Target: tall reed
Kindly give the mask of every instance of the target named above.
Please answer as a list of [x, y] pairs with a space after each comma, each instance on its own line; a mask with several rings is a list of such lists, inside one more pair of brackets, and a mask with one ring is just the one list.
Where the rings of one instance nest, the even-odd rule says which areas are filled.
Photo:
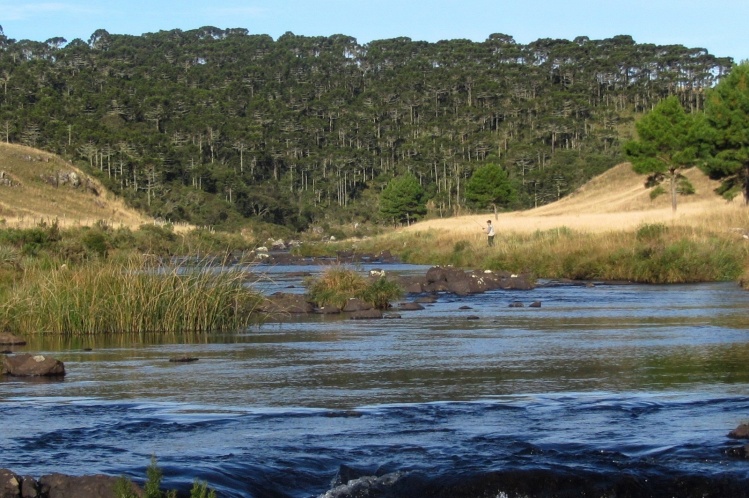
[[190, 267], [156, 267], [143, 257], [129, 259], [123, 265], [107, 261], [98, 261], [70, 268], [63, 265], [54, 269], [32, 266], [24, 270], [23, 278], [8, 292], [6, 300], [0, 306], [0, 324], [9, 329], [24, 333], [46, 332], [68, 334], [93, 334], [109, 332], [170, 332], [236, 330], [248, 325], [254, 318], [254, 311], [261, 297], [245, 285], [242, 273], [234, 271], [221, 271], [205, 266]]

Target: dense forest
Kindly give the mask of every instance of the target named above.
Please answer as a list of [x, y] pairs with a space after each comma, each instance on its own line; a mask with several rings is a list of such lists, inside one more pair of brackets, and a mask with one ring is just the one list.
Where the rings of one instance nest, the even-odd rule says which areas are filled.
[[541, 39], [523, 46], [505, 34], [493, 34], [481, 43], [459, 39], [429, 43], [400, 38], [360, 43], [345, 35], [306, 37], [287, 33], [274, 41], [270, 36], [249, 34], [247, 30], [205, 27], [189, 31], [173, 30], [134, 36], [95, 31], [88, 41], [51, 38], [45, 42], [11, 39], [0, 30], [0, 139], [50, 150], [84, 166], [134, 206], [164, 219], [231, 228], [250, 218], [300, 229], [316, 223], [382, 221], [378, 202], [389, 181], [405, 175], [415, 177], [423, 189], [432, 215], [448, 215], [477, 207], [466, 200], [466, 187], [475, 171], [489, 164], [500, 166], [515, 189], [504, 207], [521, 208], [552, 202], [623, 159], [621, 143], [633, 137], [633, 120], [670, 96], [676, 96], [687, 110], [703, 110], [704, 92], [731, 70], [733, 60], [714, 56], [703, 49], [635, 43], [629, 35], [600, 40], [579, 37], [573, 40]]

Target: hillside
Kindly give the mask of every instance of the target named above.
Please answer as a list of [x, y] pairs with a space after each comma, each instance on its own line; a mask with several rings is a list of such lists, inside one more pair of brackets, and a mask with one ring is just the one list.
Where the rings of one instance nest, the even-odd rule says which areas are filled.
[[[650, 199], [650, 190], [644, 186], [644, 177], [633, 172], [630, 163], [622, 163], [591, 180], [569, 196], [555, 202], [534, 209], [500, 214], [494, 223], [500, 235], [502, 231], [529, 232], [566, 227], [571, 229], [595, 232], [601, 232], [630, 229], [646, 223], [677, 223], [691, 226], [703, 222], [706, 217], [722, 217], [734, 219], [736, 215], [748, 217], [741, 198], [728, 202], [714, 192], [719, 183], [711, 180], [696, 167], [684, 172], [697, 191], [693, 196], [679, 196], [677, 212], [672, 213], [669, 195], [662, 195], [653, 200]], [[417, 231], [433, 229], [461, 232], [478, 232], [485, 226], [487, 218], [494, 220], [493, 214], [479, 214], [446, 219], [430, 220], [412, 225], [404, 230]], [[749, 219], [743, 226], [749, 226]]]
[[20, 145], [0, 143], [0, 219], [2, 226], [19, 227], [31, 227], [43, 222], [49, 223], [55, 220], [62, 226], [91, 225], [101, 220], [115, 227], [124, 226], [133, 228], [153, 220], [125, 206], [122, 201], [106, 189], [96, 180], [86, 175], [70, 163], [53, 154]]
[[81, 40], [65, 45], [8, 40], [0, 55], [0, 72], [6, 84], [0, 96], [5, 141], [37, 147], [112, 174], [100, 180], [111, 190], [156, 217], [224, 228], [239, 226], [245, 219], [303, 230], [318, 224], [377, 221], [376, 199], [391, 179], [412, 172], [427, 189], [435, 206], [445, 212], [460, 195], [466, 180], [483, 164], [499, 161], [518, 184], [518, 204], [526, 209], [568, 195], [593, 177], [623, 160], [621, 145], [634, 136], [633, 123], [666, 96], [677, 95], [684, 107], [702, 112], [705, 92], [732, 71], [732, 61], [701, 49], [674, 45], [637, 44], [628, 34], [605, 39], [543, 39], [520, 44], [507, 34], [495, 33], [482, 42], [459, 39], [431, 43], [403, 37], [360, 43], [348, 35], [302, 36], [287, 33], [277, 39], [238, 28], [226, 30], [208, 26], [191, 31], [172, 30], [132, 37], [99, 31], [86, 43]]

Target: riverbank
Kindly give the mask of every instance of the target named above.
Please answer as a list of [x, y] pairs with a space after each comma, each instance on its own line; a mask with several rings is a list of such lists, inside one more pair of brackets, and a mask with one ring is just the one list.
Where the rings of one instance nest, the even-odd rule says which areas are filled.
[[[737, 281], [749, 287], [749, 211], [740, 198], [729, 202], [714, 193], [718, 185], [695, 167], [685, 173], [697, 192], [693, 195], [680, 197], [677, 212], [672, 211], [666, 195], [652, 199], [642, 177], [633, 173], [629, 164], [622, 164], [597, 177], [575, 193], [554, 203], [527, 211], [493, 214], [479, 214], [423, 221], [378, 237], [339, 244], [345, 248], [367, 252], [389, 251], [410, 263], [451, 265], [468, 268], [529, 272], [539, 278], [563, 278], [589, 280], [616, 280], [645, 283], [671, 283]], [[489, 247], [484, 230], [487, 220], [491, 220], [497, 233], [494, 247]]]

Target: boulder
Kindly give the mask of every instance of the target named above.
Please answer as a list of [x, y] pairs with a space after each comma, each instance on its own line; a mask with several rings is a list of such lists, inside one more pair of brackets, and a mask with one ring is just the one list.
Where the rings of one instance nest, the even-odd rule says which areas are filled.
[[187, 363], [194, 362], [199, 360], [199, 358], [185, 355], [180, 355], [182, 356], [177, 356], [169, 358], [169, 362], [180, 363]]
[[[118, 494], [115, 491], [119, 478], [105, 475], [71, 476], [55, 473], [50, 475], [42, 476], [39, 480], [40, 496], [51, 498], [118, 498]], [[135, 484], [131, 484], [132, 493], [136, 496], [143, 496], [143, 492]]]
[[9, 470], [5, 469], [0, 469], [0, 498], [20, 498], [21, 496], [22, 478]]
[[383, 319], [383, 314], [380, 310], [376, 309], [369, 309], [367, 310], [362, 310], [351, 313], [350, 319], [355, 320]]
[[306, 295], [277, 292], [268, 297], [259, 307], [260, 311], [269, 314], [298, 314], [311, 313], [315, 310], [313, 304], [307, 301]]
[[736, 439], [749, 439], [749, 424], [745, 423], [742, 423], [735, 429], [731, 431], [728, 435], [728, 437]]
[[29, 476], [25, 476], [22, 478], [21, 491], [21, 498], [30, 498], [39, 496], [40, 492], [39, 484], [35, 478]]
[[25, 345], [26, 341], [20, 337], [10, 333], [4, 332], [0, 332], [0, 345]]
[[341, 313], [341, 309], [334, 305], [327, 305], [315, 309], [315, 313], [320, 314], [326, 315], [333, 314], [339, 314]]
[[415, 302], [403, 302], [405, 303], [400, 303], [396, 306], [395, 310], [396, 309], [399, 311], [414, 311], [423, 310], [424, 308], [425, 307], [420, 304]]
[[425, 304], [429, 304], [436, 303], [438, 299], [437, 296], [433, 295], [426, 295], [428, 296], [423, 296], [417, 297], [414, 301], [417, 303]]
[[42, 355], [23, 354], [7, 355], [3, 359], [3, 364], [0, 370], [0, 374], [15, 376], [65, 376], [64, 364], [60, 361], [53, 358]]
[[488, 270], [467, 272], [453, 267], [441, 267], [437, 266], [429, 269], [426, 274], [422, 291], [433, 292], [450, 292], [460, 295], [466, 295], [480, 293], [496, 289], [502, 289], [527, 290], [535, 287], [535, 282], [529, 275], [525, 274], [518, 275], [507, 272], [493, 272]]
[[345, 304], [342, 310], [344, 312], [354, 312], [370, 310], [374, 308], [373, 305], [362, 300], [357, 298], [349, 298]]

